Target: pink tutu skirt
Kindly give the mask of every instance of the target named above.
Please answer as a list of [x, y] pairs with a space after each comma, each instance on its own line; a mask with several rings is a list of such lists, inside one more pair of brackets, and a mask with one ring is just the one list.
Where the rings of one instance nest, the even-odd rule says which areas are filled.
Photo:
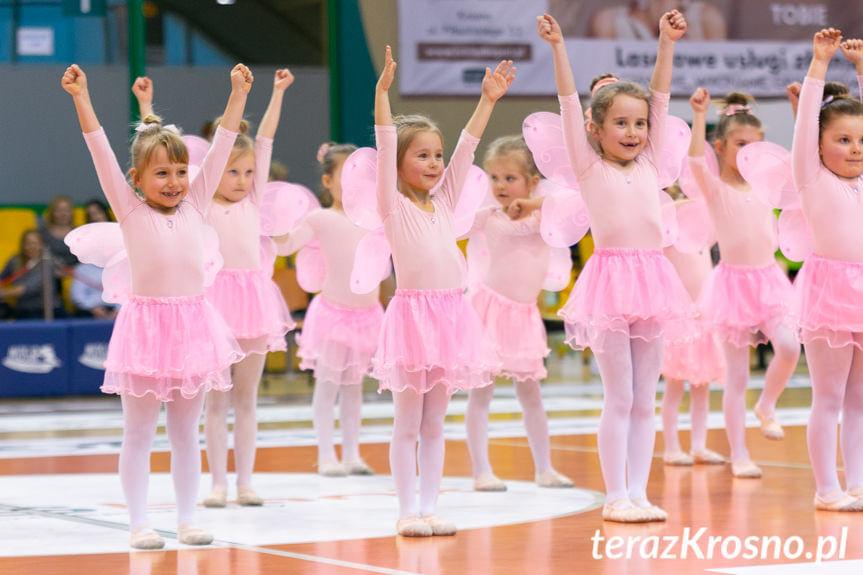
[[687, 338], [687, 320], [695, 315], [694, 306], [674, 267], [660, 250], [625, 248], [598, 248], [588, 260], [578, 279], [566, 304], [558, 313], [564, 319], [567, 343], [576, 349], [590, 348], [595, 352], [603, 351], [606, 339], [613, 332], [620, 332], [639, 339], [650, 340], [662, 337], [669, 341]]
[[376, 348], [384, 314], [382, 306], [378, 304], [362, 308], [349, 308], [337, 305], [318, 295], [311, 302], [306, 312], [301, 333], [296, 335], [301, 369], [313, 369], [316, 381], [329, 381], [336, 384], [360, 384], [364, 375], [369, 372], [372, 358]]
[[548, 376], [543, 360], [550, 352], [547, 343], [546, 331], [536, 303], [518, 302], [505, 297], [480, 283], [472, 287], [469, 293], [470, 300], [484, 328], [485, 337], [492, 345], [502, 366], [499, 375], [513, 378], [518, 381], [533, 380], [540, 381]]
[[805, 344], [817, 339], [824, 339], [830, 347], [837, 348], [852, 344], [862, 347], [853, 338], [854, 333], [863, 333], [863, 262], [849, 262], [825, 258], [813, 254], [806, 259], [795, 280], [795, 296], [793, 312], [800, 330], [801, 341]]
[[105, 364], [105, 378], [101, 390], [106, 393], [142, 397], [149, 393], [162, 401], [170, 401], [176, 397], [175, 391], [187, 399], [194, 397], [200, 392], [212, 390], [225, 391], [231, 388], [230, 366], [245, 356], [222, 317], [203, 295], [182, 297], [150, 297], [133, 295], [122, 307], [115, 321]]
[[665, 378], [683, 381], [689, 381], [691, 385], [706, 385], [714, 381], [722, 383], [725, 371], [724, 355], [716, 337], [709, 323], [699, 317], [691, 322], [691, 338], [686, 341], [670, 341], [665, 344], [663, 357], [662, 374]]
[[754, 346], [767, 341], [775, 327], [781, 323], [792, 326], [790, 311], [794, 294], [794, 290], [788, 277], [775, 262], [762, 266], [747, 266], [729, 265], [721, 262], [713, 270], [702, 289], [698, 303], [706, 319], [713, 324], [720, 341], [727, 341], [739, 347]]
[[372, 376], [380, 381], [379, 391], [386, 389], [396, 392], [410, 389], [418, 393], [426, 393], [438, 384], [444, 385], [449, 393], [480, 387], [493, 383], [493, 377], [499, 370], [499, 364], [492, 348], [485, 339], [479, 318], [460, 288], [446, 289], [398, 289], [386, 310], [376, 352], [372, 362], [373, 367]]
[[246, 354], [264, 354], [271, 351], [287, 351], [285, 334], [296, 326], [278, 287], [268, 275], [261, 270], [245, 269], [221, 269], [217, 275], [214, 284], [205, 289], [205, 295], [213, 305], [222, 315]]

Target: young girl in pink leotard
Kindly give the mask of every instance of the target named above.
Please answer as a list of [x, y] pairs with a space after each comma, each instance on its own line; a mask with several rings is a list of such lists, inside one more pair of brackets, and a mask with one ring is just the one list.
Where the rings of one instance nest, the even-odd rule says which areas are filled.
[[[313, 421], [318, 443], [318, 472], [323, 476], [369, 475], [374, 472], [361, 458], [359, 452], [363, 376], [369, 372], [383, 317], [383, 310], [379, 300], [379, 286], [365, 294], [354, 293], [350, 288], [351, 273], [358, 244], [367, 232], [349, 220], [343, 209], [341, 178], [343, 163], [356, 147], [350, 144], [332, 145], [325, 143], [318, 155], [323, 170], [322, 185], [333, 199], [330, 208], [309, 213], [280, 248], [279, 253], [285, 255], [295, 252], [313, 240], [318, 242], [327, 269], [321, 291], [311, 302], [304, 318], [302, 331], [297, 337], [301, 369], [314, 369]], [[342, 438], [342, 459], [338, 460], [333, 443], [335, 399], [339, 396], [339, 415]]]
[[538, 33], [552, 47], [566, 149], [589, 215], [592, 233], [597, 249], [589, 259], [560, 315], [564, 318], [568, 342], [576, 348], [590, 347], [596, 356], [604, 388], [604, 399], [598, 434], [599, 455], [607, 494], [602, 518], [622, 522], [664, 521], [668, 514], [648, 501], [646, 490], [655, 439], [654, 406], [663, 353], [663, 339], [671, 321], [684, 318], [689, 298], [670, 262], [662, 255], [663, 228], [661, 218], [658, 174], [670, 87], [674, 44], [686, 31], [686, 22], [680, 13], [674, 10], [662, 16], [656, 64], [649, 97], [642, 87], [630, 82], [613, 82], [598, 89], [591, 105], [591, 118], [587, 130], [559, 24], [548, 14], [538, 17]]
[[243, 357], [243, 352], [222, 317], [204, 297], [204, 216], [228, 159], [240, 122], [253, 75], [240, 63], [231, 72], [232, 91], [220, 127], [198, 175], [190, 184], [187, 174], [188, 152], [180, 136], [152, 116], [145, 117], [132, 145], [130, 178], [134, 192], [119, 166], [91, 104], [85, 73], [75, 64], [65, 70], [61, 86], [71, 94], [102, 188], [120, 225], [131, 268], [132, 296], [118, 314], [109, 346], [103, 392], [121, 394], [124, 417], [124, 429], [119, 464], [120, 477], [130, 515], [131, 547], [146, 549], [162, 548], [165, 540], [151, 528], [146, 510], [150, 451], [163, 401], [166, 405], [168, 438], [171, 444], [171, 467], [177, 502], [178, 538], [181, 543], [198, 545], [211, 543], [213, 536], [193, 523], [201, 465], [198, 441], [199, 421], [206, 391], [231, 389], [229, 366]]
[[[796, 312], [812, 381], [813, 402], [807, 429], [807, 445], [816, 483], [815, 508], [833, 511], [863, 511], [863, 335], [863, 200], [863, 103], [846, 95], [824, 92], [824, 80], [829, 63], [839, 48], [856, 65], [858, 80], [863, 91], [863, 41], [858, 39], [842, 41], [841, 32], [831, 28], [814, 34], [812, 60], [800, 94], [792, 150], [792, 172], [813, 242], [813, 253], [805, 261], [795, 281], [797, 300]], [[843, 458], [846, 489], [842, 490], [836, 467], [837, 425], [841, 412], [840, 446]]]
[[708, 170], [704, 155], [706, 115], [711, 98], [704, 88], [698, 88], [690, 99], [694, 116], [688, 162], [695, 181], [705, 200], [717, 235], [721, 258], [700, 294], [699, 305], [705, 318], [714, 326], [723, 345], [727, 369], [723, 398], [726, 432], [730, 447], [733, 476], [743, 478], [759, 478], [761, 469], [751, 461], [745, 442], [745, 394], [750, 370], [750, 346], [769, 340], [772, 344], [775, 354], [766, 372], [764, 389], [753, 410], [761, 422], [761, 431], [768, 439], [782, 439], [783, 432], [774, 415], [776, 401], [793, 373], [799, 359], [800, 347], [793, 333], [789, 314], [793, 290], [788, 277], [775, 261], [776, 237], [776, 218], [771, 207], [761, 201], [737, 169], [737, 153], [746, 144], [763, 140], [761, 121], [751, 113], [747, 96], [737, 93], [727, 95], [717, 128], [715, 147], [720, 161], [720, 173], [718, 178]]
[[[725, 463], [724, 457], [706, 447], [707, 421], [709, 410], [710, 382], [724, 380], [724, 359], [712, 326], [701, 316], [691, 322], [690, 340], [675, 342], [666, 342], [663, 357], [662, 374], [665, 379], [662, 407], [663, 434], [665, 445], [664, 461], [666, 465], [686, 466], [694, 464], [718, 464]], [[696, 301], [713, 268], [709, 245], [694, 252], [683, 252], [671, 245], [662, 250], [678, 273], [692, 300]], [[677, 419], [686, 381], [689, 381], [691, 425], [690, 453], [683, 452], [679, 443]]]
[[[380, 381], [381, 388], [392, 390], [395, 410], [393, 436], [390, 447], [390, 465], [399, 502], [398, 534], [409, 536], [454, 535], [456, 527], [435, 515], [444, 459], [443, 423], [450, 394], [459, 389], [465, 390], [490, 384], [496, 362], [482, 335], [482, 325], [462, 292], [464, 259], [456, 244], [453, 213], [477, 145], [497, 100], [505, 94], [515, 75], [511, 62], [501, 62], [494, 72], [486, 68], [479, 105], [465, 126], [448, 166], [444, 167], [442, 133], [429, 119], [417, 115], [392, 120], [388, 92], [397, 67], [387, 46], [385, 65], [376, 87], [375, 116], [378, 161], [377, 188], [377, 207], [391, 249], [398, 288], [387, 309], [373, 364], [373, 376]], [[416, 475], [417, 459], [420, 467], [419, 504], [416, 495]], [[429, 191], [440, 182], [440, 186], [433, 196]]]
[[245, 134], [247, 127], [244, 122], [207, 215], [207, 221], [217, 232], [224, 263], [213, 284], [206, 291], [207, 297], [222, 314], [247, 356], [232, 367], [233, 388], [228, 392], [209, 393], [206, 402], [205, 427], [208, 465], [212, 476], [211, 491], [203, 503], [208, 507], [225, 507], [227, 499], [227, 413], [230, 404], [234, 408], [234, 455], [238, 504], [244, 506], [262, 506], [263, 500], [251, 486], [256, 450], [257, 420], [256, 416], [257, 392], [268, 351], [286, 351], [286, 333], [295, 326], [279, 289], [272, 279], [273, 261], [264, 261], [261, 255], [261, 204], [270, 169], [274, 134], [278, 126], [285, 91], [295, 79], [287, 68], [275, 71], [271, 98], [262, 118], [254, 141]]
[[[545, 487], [573, 487], [573, 481], [554, 470], [551, 463], [547, 417], [543, 406], [539, 382], [547, 376], [544, 359], [549, 354], [546, 333], [536, 302], [548, 272], [550, 249], [539, 233], [540, 211], [514, 220], [506, 212], [532, 196], [540, 182], [539, 172], [523, 136], [501, 137], [490, 144], [484, 162], [493, 193], [500, 206], [487, 208], [477, 213], [470, 233], [484, 233], [487, 239], [490, 268], [470, 290], [471, 303], [482, 321], [487, 339], [492, 342], [502, 363], [501, 374], [513, 379], [517, 396], [523, 410], [525, 427], [534, 462], [536, 483]], [[494, 384], [470, 390], [465, 418], [468, 445], [473, 467], [475, 489], [481, 491], [502, 491], [507, 485], [494, 475], [488, 457], [488, 412], [494, 389]]]

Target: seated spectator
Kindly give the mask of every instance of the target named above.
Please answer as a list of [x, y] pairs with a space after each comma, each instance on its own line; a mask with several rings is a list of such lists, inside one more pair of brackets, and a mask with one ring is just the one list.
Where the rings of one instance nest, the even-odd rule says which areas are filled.
[[[10, 258], [0, 274], [0, 299], [7, 304], [13, 318], [20, 319], [44, 318], [43, 293], [43, 243], [41, 234], [36, 230], [27, 230], [22, 235], [19, 253]], [[44, 263], [51, 266], [52, 279], [54, 317], [64, 317], [66, 313], [60, 295], [61, 288], [60, 281], [63, 275], [63, 267], [59, 261], [53, 258]]]
[[[113, 320], [117, 314], [117, 309], [115, 305], [104, 302], [102, 298], [102, 268], [91, 264], [79, 263], [75, 268], [70, 290], [70, 298], [76, 309], [76, 316]], [[108, 222], [111, 218], [106, 204], [99, 199], [92, 199], [86, 203], [86, 217], [87, 223], [100, 222]]]
[[64, 242], [64, 238], [73, 228], [73, 204], [70, 197], [63, 195], [58, 195], [51, 200], [38, 225], [43, 241], [54, 258], [60, 261], [62, 265], [72, 267], [78, 263], [77, 258], [71, 253], [70, 249]]

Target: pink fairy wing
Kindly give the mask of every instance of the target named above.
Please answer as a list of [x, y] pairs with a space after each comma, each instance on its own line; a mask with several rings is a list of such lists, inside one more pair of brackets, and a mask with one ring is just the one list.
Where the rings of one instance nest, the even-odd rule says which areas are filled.
[[487, 200], [489, 192], [489, 179], [485, 172], [475, 165], [471, 165], [454, 211], [454, 230], [457, 238], [468, 233], [472, 226], [476, 212], [482, 207]]
[[368, 293], [374, 290], [382, 280], [390, 274], [390, 259], [391, 251], [383, 230], [379, 229], [363, 236], [357, 246], [354, 258], [354, 262], [351, 274], [350, 287], [352, 292], [360, 294]]
[[742, 148], [737, 155], [737, 166], [740, 173], [752, 187], [752, 193], [769, 206], [779, 209], [795, 209], [800, 207], [799, 194], [792, 180], [790, 152], [778, 144], [763, 141], [750, 143]]
[[[684, 158], [678, 182], [683, 193], [689, 198], [695, 200], [703, 200], [703, 195], [693, 176], [685, 157]], [[719, 176], [719, 170], [718, 159], [712, 146], [704, 145], [704, 158], [709, 172], [718, 178]]]
[[490, 264], [490, 255], [487, 237], [482, 231], [471, 235], [466, 248], [467, 271], [468, 285], [473, 285], [483, 282], [487, 275]]
[[546, 181], [544, 188], [546, 196], [541, 209], [540, 232], [546, 243], [553, 247], [569, 247], [582, 239], [589, 228], [589, 216], [583, 200], [578, 190], [565, 188], [551, 181]]
[[678, 236], [679, 230], [677, 219], [677, 213], [673, 200], [666, 192], [659, 190], [661, 212], [663, 237], [662, 246], [666, 247], [674, 244]]
[[307, 244], [301, 249], [298, 252], [295, 259], [297, 282], [303, 290], [309, 293], [314, 293], [318, 292], [322, 289], [326, 275], [326, 266], [322, 250], [317, 242], [314, 241]]
[[664, 189], [672, 185], [680, 176], [690, 144], [691, 132], [687, 123], [678, 117], [669, 115], [666, 120], [666, 130], [658, 172], [659, 186]]
[[124, 240], [118, 223], [112, 222], [100, 222], [88, 224], [75, 228], [65, 236], [64, 241], [69, 247], [71, 251], [81, 262], [95, 265], [103, 268], [110, 259], [120, 251], [125, 252]]
[[102, 299], [107, 303], [120, 304], [124, 304], [128, 301], [131, 294], [132, 279], [131, 274], [131, 269], [126, 251], [125, 250], [116, 254], [106, 262], [102, 274]]
[[202, 227], [202, 240], [204, 260], [203, 268], [204, 270], [204, 285], [209, 286], [213, 284], [218, 273], [222, 268], [224, 264], [224, 260], [219, 248], [219, 238], [216, 230], [207, 224]]
[[183, 135], [182, 138], [188, 150], [189, 160], [189, 165], [200, 166], [203, 160], [210, 148], [211, 143], [201, 137], [193, 135]]
[[313, 210], [321, 207], [317, 198], [311, 190], [302, 185], [280, 181], [274, 181], [267, 184], [261, 199], [260, 213], [261, 221], [261, 233], [270, 236], [278, 236], [291, 232], [306, 214]]
[[526, 142], [533, 155], [536, 165], [543, 176], [564, 186], [575, 190], [579, 190], [579, 184], [572, 170], [564, 141], [561, 119], [560, 115], [549, 112], [535, 112], [524, 119], [522, 132]]
[[553, 247], [550, 251], [548, 268], [544, 284], [543, 289], [547, 291], [560, 291], [566, 288], [569, 284], [571, 280], [572, 261], [571, 250], [567, 247]]
[[778, 231], [779, 247], [787, 259], [794, 261], [802, 261], [813, 252], [813, 239], [809, 228], [802, 211], [798, 209], [786, 209], [779, 214]]
[[696, 200], [686, 200], [677, 202], [676, 207], [678, 227], [678, 239], [673, 243], [677, 250], [684, 253], [694, 253], [715, 244], [715, 230], [711, 220], [708, 208], [705, 202]]
[[362, 147], [353, 152], [344, 162], [341, 175], [342, 201], [345, 212], [349, 219], [359, 226], [370, 231], [376, 230], [383, 225], [377, 210], [376, 184], [377, 174], [377, 153], [374, 148]]

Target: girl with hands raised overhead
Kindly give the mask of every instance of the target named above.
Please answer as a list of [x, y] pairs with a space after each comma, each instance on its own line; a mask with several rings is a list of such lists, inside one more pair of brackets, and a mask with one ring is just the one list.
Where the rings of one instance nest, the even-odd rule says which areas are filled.
[[[394, 79], [396, 64], [387, 46], [384, 67], [376, 87], [375, 116], [378, 165], [377, 186], [377, 209], [391, 247], [398, 289], [386, 311], [373, 366], [373, 376], [380, 381], [380, 388], [392, 390], [395, 408], [394, 429], [390, 449], [390, 463], [399, 502], [398, 533], [405, 536], [454, 535], [456, 527], [435, 514], [443, 471], [444, 451], [443, 425], [449, 396], [457, 390], [466, 390], [491, 384], [498, 364], [490, 347], [484, 339], [480, 321], [463, 292], [463, 257], [456, 244], [453, 213], [479, 140], [489, 120], [496, 102], [506, 93], [516, 74], [512, 62], [503, 61], [493, 70], [486, 68], [479, 103], [463, 130], [448, 166], [443, 161], [443, 135], [431, 119], [417, 115], [392, 117], [388, 91]], [[420, 466], [419, 502], [416, 496], [417, 458]], [[435, 194], [430, 191], [440, 184]]]
[[591, 120], [586, 126], [559, 23], [547, 13], [537, 18], [538, 35], [551, 44], [566, 148], [590, 218], [592, 233], [597, 249], [587, 263], [560, 315], [564, 318], [568, 342], [576, 348], [590, 347], [596, 356], [605, 392], [598, 434], [600, 460], [607, 493], [603, 519], [622, 522], [665, 521], [667, 514], [647, 500], [647, 481], [653, 455], [656, 388], [662, 364], [663, 340], [672, 324], [690, 313], [690, 299], [675, 270], [662, 253], [663, 228], [661, 222], [658, 174], [669, 98], [674, 43], [684, 35], [687, 23], [677, 10], [663, 14], [650, 95], [636, 83], [610, 80], [596, 90], [591, 106]]
[[209, 544], [214, 536], [195, 525], [194, 517], [201, 466], [197, 429], [206, 391], [230, 389], [230, 365], [243, 357], [243, 352], [220, 313], [204, 298], [205, 264], [204, 218], [234, 142], [253, 77], [248, 68], [240, 63], [231, 70], [231, 91], [220, 128], [195, 180], [188, 181], [188, 150], [176, 130], [163, 127], [158, 116], [145, 117], [132, 142], [129, 182], [119, 165], [93, 108], [84, 72], [74, 63], [63, 74], [61, 85], [71, 96], [104, 193], [120, 225], [131, 271], [131, 295], [117, 316], [109, 346], [102, 391], [121, 395], [125, 424], [118, 468], [130, 517], [131, 547], [146, 549], [162, 548], [164, 541], [152, 528], [146, 511], [150, 452], [162, 403], [166, 404], [168, 437], [171, 445], [171, 469], [177, 501], [178, 540], [183, 544]]
[[[797, 296], [796, 313], [812, 382], [813, 400], [807, 430], [807, 445], [816, 483], [815, 508], [833, 511], [859, 511], [863, 509], [863, 393], [863, 283], [863, 229], [860, 224], [863, 219], [863, 103], [847, 96], [847, 88], [832, 83], [826, 87], [824, 80], [830, 61], [839, 49], [857, 66], [858, 74], [862, 74], [863, 42], [855, 39], [842, 42], [841, 31], [827, 27], [814, 35], [812, 59], [800, 93], [792, 150], [792, 174], [812, 238], [813, 252], [805, 261], [795, 281]], [[836, 467], [836, 430], [840, 414], [842, 421], [839, 444], [843, 457], [846, 487], [842, 489]]]

